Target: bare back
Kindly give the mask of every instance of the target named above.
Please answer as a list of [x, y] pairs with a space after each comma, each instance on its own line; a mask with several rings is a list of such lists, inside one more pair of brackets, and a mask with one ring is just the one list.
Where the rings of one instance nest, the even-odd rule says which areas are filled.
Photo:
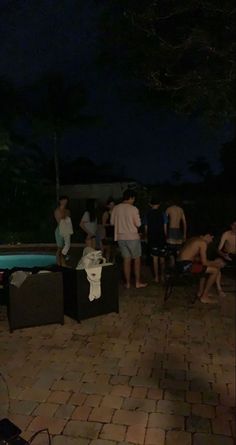
[[222, 236], [219, 247], [219, 250], [224, 250], [226, 253], [231, 254], [236, 254], [236, 233], [235, 233], [232, 231], [226, 231]]
[[199, 237], [194, 237], [196, 238], [190, 238], [184, 245], [181, 251], [179, 256], [179, 260], [184, 261], [199, 261], [204, 265], [206, 264], [207, 260], [206, 256], [207, 246], [206, 242]]
[[182, 208], [178, 206], [174, 205], [167, 208], [166, 213], [168, 215], [169, 219], [169, 227], [172, 228], [180, 228], [181, 222], [182, 221], [184, 217], [184, 213]]

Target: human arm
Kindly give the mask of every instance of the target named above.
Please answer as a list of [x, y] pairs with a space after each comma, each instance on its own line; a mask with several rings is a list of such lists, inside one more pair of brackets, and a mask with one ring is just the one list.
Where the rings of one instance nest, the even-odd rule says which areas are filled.
[[230, 261], [231, 259], [229, 255], [227, 255], [229, 254], [223, 251], [223, 250], [227, 240], [227, 234], [226, 232], [222, 235], [218, 248], [218, 252], [221, 257], [225, 259]]
[[116, 208], [114, 208], [111, 213], [110, 221], [110, 225], [114, 226], [115, 224], [115, 216]]
[[108, 218], [109, 220], [109, 215], [107, 211], [105, 211], [102, 216], [102, 224], [103, 226], [107, 226], [111, 224], [107, 224]]
[[185, 215], [184, 211], [182, 211], [181, 222], [182, 220], [183, 228], [183, 237], [184, 241], [186, 240], [187, 236], [187, 224]]
[[54, 212], [54, 216], [58, 224], [59, 224], [62, 219], [65, 219], [66, 216], [65, 211], [64, 211], [61, 209], [57, 208]]
[[207, 257], [207, 246], [205, 242], [201, 242], [200, 246], [199, 247], [199, 252], [200, 260], [203, 266], [209, 267], [213, 267], [220, 268], [221, 266], [220, 262], [216, 259], [217, 260], [208, 260]]
[[80, 224], [79, 224], [81, 229], [86, 233], [88, 237], [90, 237], [95, 236], [91, 233], [90, 233], [87, 227], [87, 225], [90, 221], [89, 214], [88, 212], [85, 212], [81, 219]]
[[164, 233], [166, 240], [168, 236], [168, 216], [167, 212], [164, 212], [163, 216], [164, 228]]
[[140, 228], [142, 224], [139, 211], [135, 206], [134, 209], [134, 215], [133, 219], [134, 225], [138, 228]]

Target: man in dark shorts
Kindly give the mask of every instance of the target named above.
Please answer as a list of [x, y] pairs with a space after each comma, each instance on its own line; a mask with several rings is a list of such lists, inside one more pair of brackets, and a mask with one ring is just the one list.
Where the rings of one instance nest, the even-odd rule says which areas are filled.
[[184, 210], [177, 204], [177, 200], [173, 198], [170, 203], [166, 210], [166, 214], [167, 220], [165, 227], [168, 248], [168, 252], [170, 259], [171, 265], [174, 266], [176, 258], [182, 246], [184, 241], [186, 240], [187, 226]]
[[213, 241], [213, 236], [210, 230], [205, 230], [203, 235], [188, 239], [182, 248], [176, 264], [177, 268], [182, 272], [189, 271], [189, 272], [199, 274], [200, 278], [200, 283], [199, 287], [198, 296], [202, 303], [215, 303], [218, 301], [210, 298], [209, 292], [212, 287], [217, 281], [222, 265], [222, 260], [217, 259], [210, 262], [207, 258], [207, 248], [209, 244]]
[[154, 280], [157, 283], [164, 281], [165, 263], [166, 251], [165, 220], [165, 214], [161, 207], [160, 199], [154, 198], [153, 197], [150, 204], [151, 208], [146, 216], [145, 225], [145, 231], [147, 238], [149, 249], [153, 260]]

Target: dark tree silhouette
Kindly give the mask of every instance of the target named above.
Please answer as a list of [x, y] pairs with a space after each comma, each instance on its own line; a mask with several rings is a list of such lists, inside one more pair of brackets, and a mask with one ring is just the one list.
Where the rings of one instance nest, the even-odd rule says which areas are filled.
[[183, 177], [183, 173], [182, 172], [178, 170], [174, 170], [171, 175], [171, 178], [173, 182], [178, 184], [182, 182]]
[[60, 158], [59, 147], [61, 139], [67, 129], [78, 128], [94, 125], [98, 122], [98, 118], [94, 116], [89, 115], [81, 111], [85, 108], [86, 102], [86, 95], [82, 85], [68, 85], [64, 77], [59, 74], [49, 74], [41, 79], [34, 87], [33, 90], [36, 94], [40, 92], [40, 98], [33, 107], [31, 111], [33, 131], [37, 138], [44, 136], [48, 137], [53, 148], [56, 184], [56, 197], [59, 198], [60, 180]]
[[224, 183], [229, 185], [232, 187], [235, 182], [236, 162], [236, 138], [235, 136], [233, 140], [222, 145], [220, 152], [220, 158], [223, 170], [222, 173]]
[[195, 159], [196, 160], [190, 161], [188, 162], [190, 172], [194, 173], [197, 177], [203, 181], [204, 181], [211, 175], [211, 171], [209, 163], [205, 157], [201, 156], [200, 156]]
[[234, 100], [235, 86], [235, 49], [236, 45], [234, 29], [234, 24], [236, 9], [233, 0], [210, 0], [206, 1], [190, 0], [181, 0], [177, 2], [170, 0], [112, 0], [104, 13], [102, 25], [104, 50], [103, 55], [103, 61], [116, 64], [117, 69], [121, 69], [126, 77], [135, 78], [138, 84], [150, 91], [150, 99], [156, 98], [156, 105], [164, 105], [177, 111], [187, 114], [198, 112], [212, 122], [229, 119], [235, 116], [235, 104]]

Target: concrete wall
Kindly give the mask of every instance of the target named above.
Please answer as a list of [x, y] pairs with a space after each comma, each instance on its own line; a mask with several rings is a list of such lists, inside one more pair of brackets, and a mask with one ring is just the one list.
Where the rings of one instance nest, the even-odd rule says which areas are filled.
[[116, 182], [116, 183], [89, 184], [67, 185], [61, 186], [60, 194], [66, 195], [71, 199], [75, 199], [82, 200], [91, 198], [92, 199], [96, 199], [105, 202], [111, 195], [114, 199], [118, 199], [122, 197], [124, 190], [130, 187], [134, 188], [134, 187], [138, 185], [134, 182], [124, 182], [120, 183]]

